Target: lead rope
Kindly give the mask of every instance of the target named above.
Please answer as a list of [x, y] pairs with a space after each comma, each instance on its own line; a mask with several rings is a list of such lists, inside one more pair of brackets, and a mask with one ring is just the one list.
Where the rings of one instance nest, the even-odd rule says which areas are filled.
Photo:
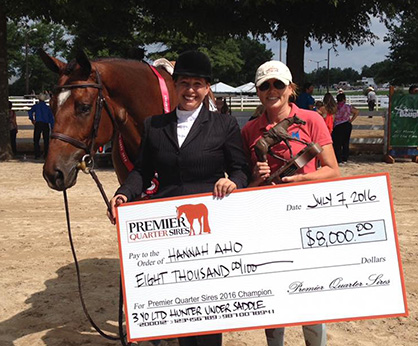
[[[123, 299], [122, 282], [120, 277], [120, 291], [119, 298], [118, 321], [119, 336], [117, 337], [109, 335], [102, 331], [93, 320], [88, 311], [83, 297], [80, 270], [75, 249], [73, 242], [70, 221], [69, 208], [66, 188], [63, 192], [68, 234], [72, 253], [75, 265], [78, 284], [79, 296], [84, 313], [91, 325], [102, 337], [113, 341], [120, 340], [123, 346], [133, 345], [130, 343], [126, 343], [125, 339], [126, 335], [123, 330]], [[109, 211], [110, 209], [110, 203], [105, 193], [102, 185], [93, 169], [93, 161], [89, 155], [85, 155], [78, 167], [85, 173], [91, 175], [97, 186], [104, 200]]]

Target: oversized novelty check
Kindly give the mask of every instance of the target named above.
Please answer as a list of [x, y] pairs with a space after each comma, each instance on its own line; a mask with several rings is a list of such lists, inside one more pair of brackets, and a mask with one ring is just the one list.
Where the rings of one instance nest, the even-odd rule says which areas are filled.
[[118, 230], [128, 339], [134, 341], [265, 327], [400, 316], [407, 315], [406, 299], [388, 174], [369, 175], [322, 182], [272, 186], [238, 191], [219, 201], [208, 194], [126, 204], [118, 208]]

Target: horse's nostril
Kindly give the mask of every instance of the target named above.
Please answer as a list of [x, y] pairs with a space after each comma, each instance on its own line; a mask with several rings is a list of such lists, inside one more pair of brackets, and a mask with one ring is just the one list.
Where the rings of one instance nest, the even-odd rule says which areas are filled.
[[43, 175], [49, 186], [54, 189], [58, 190], [62, 190], [65, 188], [64, 181], [64, 174], [62, 170], [56, 169], [50, 172], [44, 169]]
[[55, 170], [55, 176], [54, 174], [55, 181], [59, 181], [57, 180], [63, 181], [64, 179], [64, 175], [62, 171], [60, 170]]
[[56, 169], [55, 172], [54, 176], [54, 180], [55, 188], [59, 190], [63, 190], [65, 189], [64, 174], [61, 170]]

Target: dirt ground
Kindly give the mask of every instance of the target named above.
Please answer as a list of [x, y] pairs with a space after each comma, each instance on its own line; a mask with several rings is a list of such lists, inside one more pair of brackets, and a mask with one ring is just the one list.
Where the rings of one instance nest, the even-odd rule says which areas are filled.
[[[73, 345], [119, 345], [117, 341], [108, 341], [92, 330], [83, 313], [79, 300], [74, 265], [67, 234], [62, 194], [48, 188], [42, 177], [42, 162], [29, 160], [0, 162], [0, 268], [1, 272], [0, 289], [0, 346]], [[353, 161], [342, 167], [342, 175], [347, 176], [379, 172], [389, 172], [391, 178], [396, 218], [404, 270], [410, 317], [328, 324], [328, 344], [333, 346], [412, 345], [418, 345], [418, 203], [416, 191], [418, 180], [418, 164], [403, 160], [391, 165], [380, 162], [380, 156], [354, 156]], [[98, 325], [111, 333], [117, 332], [118, 278], [119, 274], [116, 232], [105, 217], [105, 206], [93, 181], [88, 175], [80, 174], [77, 185], [68, 191], [73, 235], [82, 274], [85, 296], [89, 311]], [[224, 346], [266, 346], [263, 330], [224, 333]], [[108, 195], [112, 195], [117, 186], [117, 179], [111, 168], [96, 170]], [[303, 345], [301, 327], [286, 328], [286, 345]]]

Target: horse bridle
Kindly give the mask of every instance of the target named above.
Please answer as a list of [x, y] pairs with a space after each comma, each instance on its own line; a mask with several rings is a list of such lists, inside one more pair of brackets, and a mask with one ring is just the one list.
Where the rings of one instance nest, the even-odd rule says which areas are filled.
[[[101, 81], [100, 73], [96, 70], [96, 75], [97, 83], [75, 84], [68, 84], [60, 86], [55, 86], [55, 90], [82, 88], [95, 88], [99, 90], [97, 100], [92, 132], [89, 138], [91, 142], [89, 146], [83, 142], [62, 133], [54, 132], [51, 135], [52, 138], [61, 140], [70, 144], [86, 152], [77, 167], [87, 174], [91, 174], [96, 183], [109, 211], [111, 210], [110, 203], [100, 182], [93, 168], [94, 162], [92, 156], [92, 152], [97, 135], [102, 111], [104, 106], [106, 111], [111, 119], [115, 128], [116, 121], [103, 94], [103, 85]], [[75, 262], [78, 284], [79, 293], [82, 306], [84, 312], [91, 325], [100, 335], [109, 340], [120, 340], [123, 346], [131, 345], [131, 343], [126, 343], [123, 331], [123, 302], [122, 285], [120, 282], [119, 311], [119, 316], [118, 320], [119, 330], [119, 336], [116, 337], [109, 335], [101, 330], [92, 319], [87, 309], [82, 292], [80, 271], [71, 233], [68, 202], [66, 191], [64, 189], [64, 201], [66, 213], [68, 231], [73, 257]]]
[[91, 134], [87, 141], [90, 140], [90, 146], [79, 140], [62, 133], [52, 132], [51, 138], [60, 140], [68, 143], [76, 147], [85, 151], [85, 154], [81, 160], [81, 168], [85, 173], [89, 173], [89, 169], [93, 164], [92, 152], [98, 132], [98, 128], [100, 123], [103, 106], [111, 119], [114, 126], [116, 125], [116, 121], [104, 96], [103, 95], [103, 85], [101, 81], [100, 73], [96, 69], [96, 77], [97, 83], [75, 84], [67, 84], [60, 86], [55, 86], [54, 90], [85, 88], [93, 88], [98, 89], [98, 95], [96, 103], [96, 110], [94, 118], [93, 127]]

